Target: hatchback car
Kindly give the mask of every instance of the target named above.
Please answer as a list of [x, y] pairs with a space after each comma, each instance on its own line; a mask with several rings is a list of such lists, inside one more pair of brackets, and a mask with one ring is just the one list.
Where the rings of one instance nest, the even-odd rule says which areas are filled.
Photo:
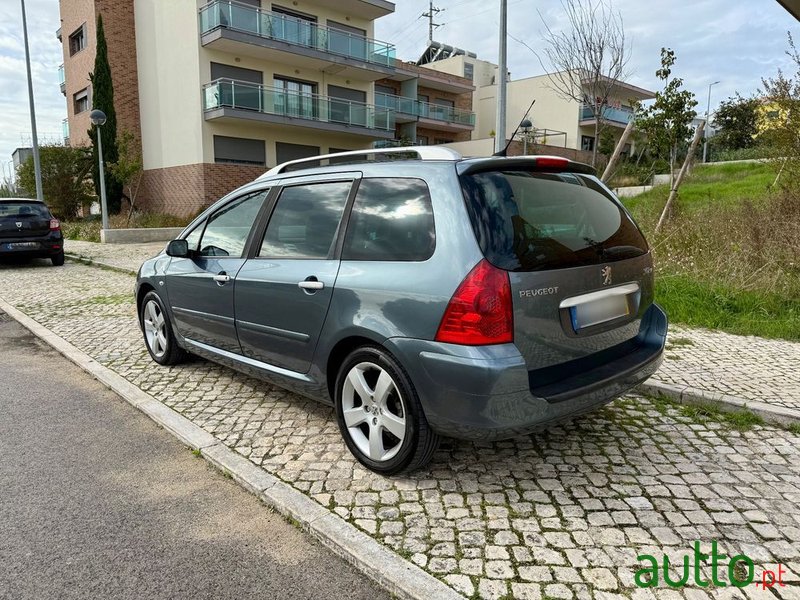
[[345, 444], [364, 466], [386, 475], [422, 467], [430, 460], [441, 436], [491, 441], [521, 435], [602, 405], [654, 374], [661, 361], [667, 330], [666, 314], [653, 302], [653, 266], [646, 240], [624, 207], [587, 166], [556, 157], [464, 158], [447, 148], [426, 147], [336, 154], [285, 163], [222, 199], [196, 218], [162, 254], [142, 264], [137, 280], [136, 300], [147, 349], [157, 364], [174, 364], [189, 351], [334, 406]]
[[64, 264], [63, 238], [59, 220], [54, 218], [45, 204], [37, 200], [14, 198], [0, 198], [0, 257], [50, 258], [53, 265], [60, 266]]

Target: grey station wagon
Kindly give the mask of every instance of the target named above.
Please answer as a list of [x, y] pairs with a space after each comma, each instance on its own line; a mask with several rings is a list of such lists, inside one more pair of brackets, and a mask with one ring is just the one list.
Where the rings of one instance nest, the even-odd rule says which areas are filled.
[[365, 467], [386, 475], [419, 468], [431, 459], [441, 436], [491, 441], [527, 433], [604, 404], [651, 376], [661, 363], [667, 328], [666, 314], [653, 301], [653, 263], [645, 238], [624, 207], [587, 166], [556, 157], [466, 158], [444, 147], [423, 147], [341, 153], [284, 163], [222, 199], [196, 218], [162, 254], [142, 264], [136, 286], [137, 307], [148, 351], [159, 365], [176, 364], [188, 351], [334, 406], [345, 444]]

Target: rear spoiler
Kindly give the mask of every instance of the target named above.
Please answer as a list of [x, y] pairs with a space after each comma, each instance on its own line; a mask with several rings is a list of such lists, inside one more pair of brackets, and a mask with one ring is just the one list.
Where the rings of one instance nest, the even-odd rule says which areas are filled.
[[529, 170], [543, 172], [569, 172], [596, 175], [596, 170], [587, 164], [576, 162], [559, 156], [520, 156], [518, 157], [493, 157], [463, 160], [457, 163], [457, 171], [460, 176], [489, 171]]

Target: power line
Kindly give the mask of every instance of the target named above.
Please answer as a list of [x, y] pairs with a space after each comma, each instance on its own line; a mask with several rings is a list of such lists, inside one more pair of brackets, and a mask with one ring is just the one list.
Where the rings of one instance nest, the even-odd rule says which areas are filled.
[[434, 23], [434, 17], [444, 10], [440, 8], [434, 6], [432, 0], [429, 0], [429, 9], [427, 13], [422, 13], [421, 17], [427, 17], [429, 20], [429, 43], [433, 43], [433, 33], [434, 29], [441, 26], [441, 24]]

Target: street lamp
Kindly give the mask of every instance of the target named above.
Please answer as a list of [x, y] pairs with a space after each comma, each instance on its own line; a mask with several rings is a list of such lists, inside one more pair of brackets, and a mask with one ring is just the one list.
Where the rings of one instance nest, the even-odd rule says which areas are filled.
[[108, 220], [108, 215], [104, 171], [104, 165], [100, 127], [106, 122], [106, 116], [104, 112], [98, 109], [94, 109], [90, 114], [91, 121], [97, 128], [97, 139], [98, 145], [99, 167], [101, 206], [102, 229], [109, 229]]
[[533, 126], [532, 123], [529, 119], [525, 119], [521, 122], [520, 127], [524, 135], [523, 143], [524, 143], [523, 155], [527, 155], [527, 149], [528, 137], [531, 130]]
[[709, 85], [708, 97], [708, 101], [706, 115], [706, 122], [704, 130], [704, 136], [703, 159], [703, 163], [705, 163], [707, 159], [708, 133], [709, 129], [710, 110], [711, 94], [711, 90], [712, 86], [720, 83], [720, 81], [715, 81]]

